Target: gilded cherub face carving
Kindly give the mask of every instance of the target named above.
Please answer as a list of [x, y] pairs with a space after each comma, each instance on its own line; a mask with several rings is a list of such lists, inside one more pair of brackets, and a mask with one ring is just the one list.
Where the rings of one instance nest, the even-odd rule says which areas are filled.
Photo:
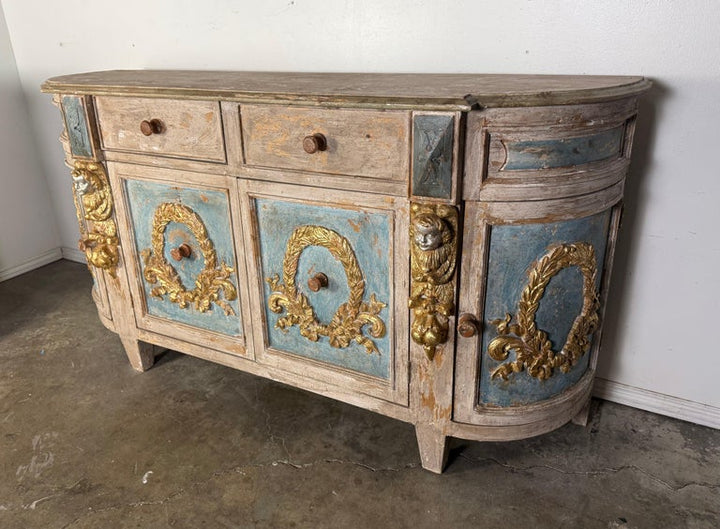
[[81, 173], [73, 172], [72, 176], [74, 188], [80, 195], [84, 195], [89, 192], [93, 191], [92, 186], [85, 178]]
[[444, 233], [447, 229], [441, 219], [435, 215], [419, 215], [414, 221], [414, 235], [413, 239], [416, 247], [423, 251], [430, 251], [439, 248], [444, 242]]

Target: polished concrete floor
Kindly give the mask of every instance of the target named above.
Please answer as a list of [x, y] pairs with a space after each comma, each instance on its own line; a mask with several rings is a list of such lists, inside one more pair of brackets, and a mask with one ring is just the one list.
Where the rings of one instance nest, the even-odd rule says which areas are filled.
[[450, 465], [442, 476], [421, 470], [412, 426], [353, 407], [174, 352], [165, 353], [151, 370], [141, 375], [131, 370], [118, 339], [99, 323], [90, 294], [91, 279], [84, 265], [61, 261], [0, 284], [0, 529], [160, 528], [466, 528], [720, 528], [720, 432], [606, 402], [594, 402], [589, 427], [568, 425], [553, 433], [524, 441], [500, 443], [453, 441]]

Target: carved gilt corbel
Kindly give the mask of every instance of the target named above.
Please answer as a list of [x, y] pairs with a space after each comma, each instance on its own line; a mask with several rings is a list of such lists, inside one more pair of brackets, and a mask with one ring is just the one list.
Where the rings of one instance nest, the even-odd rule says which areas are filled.
[[77, 160], [73, 164], [72, 175], [74, 190], [74, 198], [81, 236], [78, 246], [85, 253], [88, 264], [109, 272], [115, 278], [119, 257], [117, 229], [113, 216], [113, 202], [109, 183], [102, 164], [97, 162]]
[[413, 310], [414, 317], [411, 328], [411, 336], [414, 341], [422, 346], [428, 359], [433, 360], [437, 346], [447, 341], [449, 326], [448, 320], [455, 310], [455, 275], [458, 235], [458, 213], [456, 207], [440, 204], [420, 204], [416, 203], [411, 206], [410, 230], [411, 268], [411, 289], [409, 308]]

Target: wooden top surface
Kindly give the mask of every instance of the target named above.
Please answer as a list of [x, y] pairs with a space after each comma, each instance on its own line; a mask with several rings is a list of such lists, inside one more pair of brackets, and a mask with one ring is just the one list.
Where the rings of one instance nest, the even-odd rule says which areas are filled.
[[312, 105], [393, 108], [428, 108], [464, 110], [480, 107], [500, 107], [578, 104], [612, 100], [640, 94], [649, 88], [650, 82], [643, 77], [623, 76], [505, 75], [497, 74], [412, 74], [334, 73], [247, 72], [166, 70], [114, 70], [70, 75], [51, 78], [42, 85], [42, 90], [51, 93], [211, 99]]

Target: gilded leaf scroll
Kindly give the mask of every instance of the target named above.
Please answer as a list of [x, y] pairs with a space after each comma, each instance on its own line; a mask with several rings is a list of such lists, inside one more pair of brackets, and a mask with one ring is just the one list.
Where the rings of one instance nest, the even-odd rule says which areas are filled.
[[[159, 284], [151, 289], [151, 295], [161, 300], [166, 294], [170, 301], [178, 304], [182, 309], [192, 305], [200, 312], [211, 310], [213, 303], [221, 307], [226, 315], [235, 315], [233, 308], [226, 302], [237, 299], [237, 291], [230, 278], [234, 270], [223, 262], [218, 266], [217, 253], [201, 218], [188, 206], [178, 203], [167, 202], [159, 205], [154, 214], [151, 239], [151, 248], [146, 249], [141, 253], [144, 263], [143, 276], [150, 284]], [[195, 289], [186, 290], [177, 272], [164, 257], [165, 231], [170, 221], [186, 225], [194, 235], [204, 259], [204, 268], [195, 279]], [[222, 292], [224, 299], [219, 296]]]
[[[367, 333], [373, 338], [382, 338], [386, 332], [386, 327], [379, 314], [386, 304], [377, 300], [375, 294], [370, 295], [368, 302], [363, 301], [365, 290], [365, 280], [354, 252], [348, 240], [336, 232], [323, 226], [305, 225], [295, 228], [287, 244], [283, 264], [283, 273], [282, 282], [277, 274], [266, 279], [272, 292], [268, 300], [269, 310], [279, 314], [285, 311], [286, 315], [279, 318], [275, 325], [279, 329], [287, 333], [288, 328], [297, 325], [302, 336], [316, 343], [322, 335], [327, 337], [331, 346], [337, 348], [346, 348], [353, 341], [365, 347], [368, 354], [380, 353], [375, 343], [362, 332], [367, 325]], [[348, 301], [339, 306], [329, 324], [323, 324], [318, 320], [308, 299], [296, 286], [296, 277], [301, 253], [309, 246], [325, 247], [344, 268], [349, 291]]]
[[[72, 175], [75, 192], [74, 197], [81, 235], [78, 247], [85, 253], [88, 263], [98, 268], [108, 271], [114, 277], [119, 260], [117, 228], [113, 216], [113, 202], [109, 183], [102, 164], [96, 162], [76, 160], [73, 165]], [[87, 226], [83, 220], [88, 221]]]
[[411, 336], [414, 341], [422, 346], [429, 361], [434, 358], [437, 346], [447, 341], [449, 326], [448, 320], [455, 308], [454, 299], [458, 217], [455, 207], [444, 205], [429, 205], [413, 204], [411, 210], [410, 238], [411, 242], [411, 273], [412, 281], [409, 308], [413, 310], [414, 318], [411, 328]]
[[[534, 264], [528, 275], [528, 283], [521, 295], [514, 324], [510, 313], [503, 319], [494, 320], [490, 322], [497, 327], [498, 336], [489, 343], [488, 355], [496, 361], [506, 361], [511, 350], [515, 352], [515, 360], [501, 364], [491, 374], [492, 378], [500, 377], [506, 381], [509, 375], [525, 370], [532, 376], [540, 380], [551, 378], [556, 367], [566, 374], [590, 348], [592, 335], [599, 326], [599, 302], [596, 287], [597, 265], [593, 246], [587, 243], [559, 244], [552, 248]], [[546, 288], [552, 278], [563, 269], [571, 266], [577, 266], [583, 277], [583, 306], [581, 312], [576, 318], [561, 352], [554, 352], [547, 333], [537, 328], [535, 316]]]

